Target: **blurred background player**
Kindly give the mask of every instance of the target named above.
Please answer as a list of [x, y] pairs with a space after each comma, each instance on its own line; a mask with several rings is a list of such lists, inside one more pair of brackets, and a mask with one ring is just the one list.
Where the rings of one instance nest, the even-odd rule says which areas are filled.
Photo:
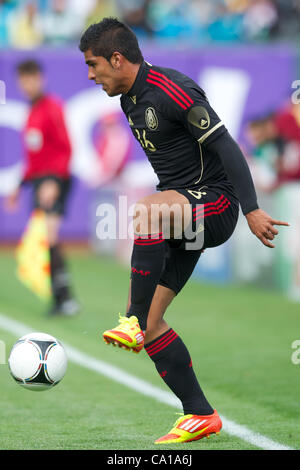
[[45, 91], [45, 84], [44, 75], [40, 64], [32, 60], [28, 60], [18, 64], [17, 70], [19, 87], [28, 99], [31, 106], [23, 132], [25, 152], [26, 156], [25, 161], [23, 177], [21, 184], [7, 199], [7, 209], [16, 209], [22, 183], [28, 183], [32, 184], [34, 195], [33, 206], [46, 212], [46, 220], [50, 253], [50, 263], [53, 304], [48, 314], [73, 315], [79, 311], [79, 306], [71, 293], [69, 275], [59, 241], [59, 231], [65, 211], [65, 207], [71, 185], [70, 172], [71, 146], [65, 123], [62, 104], [59, 100]]
[[248, 124], [247, 132], [249, 140], [252, 145], [250, 163], [257, 188], [263, 192], [268, 193], [273, 192], [285, 183], [300, 182], [300, 143], [299, 106], [292, 104], [290, 105], [285, 105], [276, 112], [266, 114], [251, 120]]

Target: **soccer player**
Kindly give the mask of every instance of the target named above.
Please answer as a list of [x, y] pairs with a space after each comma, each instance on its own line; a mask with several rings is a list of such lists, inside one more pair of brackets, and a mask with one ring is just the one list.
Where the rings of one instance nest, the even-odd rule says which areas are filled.
[[24, 173], [21, 184], [8, 198], [7, 207], [13, 209], [17, 204], [20, 193], [21, 185], [25, 183], [31, 183], [34, 193], [33, 208], [39, 208], [45, 211], [50, 251], [50, 261], [53, 302], [48, 314], [55, 315], [72, 315], [78, 312], [79, 306], [71, 293], [69, 276], [59, 242], [59, 231], [65, 211], [65, 205], [71, 187], [70, 170], [71, 146], [65, 123], [62, 104], [57, 98], [45, 92], [45, 83], [43, 71], [39, 63], [33, 60], [28, 60], [19, 64], [17, 68], [19, 87], [30, 101], [30, 109], [23, 133], [26, 158], [24, 168]]
[[[209, 104], [204, 92], [192, 79], [175, 70], [152, 65], [144, 60], [135, 35], [126, 25], [113, 18], [105, 18], [100, 22], [90, 26], [83, 35], [79, 46], [85, 57], [85, 61], [88, 66], [88, 78], [103, 87], [108, 96], [121, 95], [121, 106], [127, 118], [133, 134], [143, 148], [159, 180], [158, 192], [146, 197], [137, 204], [135, 216], [135, 237], [131, 262], [131, 286], [126, 316], [120, 316], [118, 327], [105, 332], [103, 336], [106, 342], [139, 352], [144, 348], [154, 363], [157, 370], [167, 385], [182, 402], [183, 413], [169, 433], [154, 442], [160, 444], [193, 441], [220, 431], [222, 425], [220, 417], [207, 400], [197, 380], [187, 348], [176, 332], [167, 324], [163, 317], [167, 308], [188, 280], [203, 250], [223, 244], [231, 235], [237, 223], [240, 204], [252, 232], [268, 247], [274, 247], [272, 241], [278, 232], [274, 225], [289, 225], [272, 218], [259, 207], [252, 179], [244, 157], [239, 148]], [[204, 240], [202, 244], [197, 242], [197, 235]], [[187, 243], [193, 233], [195, 241]], [[178, 229], [184, 234], [178, 238]]]

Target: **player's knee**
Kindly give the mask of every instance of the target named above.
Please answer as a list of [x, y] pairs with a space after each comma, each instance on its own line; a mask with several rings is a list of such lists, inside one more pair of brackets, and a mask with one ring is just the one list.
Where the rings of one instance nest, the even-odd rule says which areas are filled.
[[134, 211], [134, 228], [136, 233], [158, 233], [160, 230], [160, 219], [158, 214], [153, 210], [153, 205], [149, 199], [145, 198], [140, 200], [135, 204]]

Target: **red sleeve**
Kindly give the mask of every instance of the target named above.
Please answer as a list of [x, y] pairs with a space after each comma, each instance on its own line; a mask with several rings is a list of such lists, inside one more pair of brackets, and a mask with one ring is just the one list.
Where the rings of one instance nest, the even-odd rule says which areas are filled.
[[48, 109], [48, 120], [49, 126], [48, 128], [49, 136], [63, 152], [65, 155], [69, 155], [70, 160], [72, 150], [70, 140], [67, 129], [64, 116], [63, 105], [57, 100], [52, 100], [51, 105]]

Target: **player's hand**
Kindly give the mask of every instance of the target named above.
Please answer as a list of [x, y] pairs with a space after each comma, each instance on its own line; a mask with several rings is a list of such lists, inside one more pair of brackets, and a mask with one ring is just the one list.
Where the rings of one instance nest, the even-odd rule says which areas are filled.
[[18, 186], [11, 194], [4, 199], [4, 209], [8, 212], [16, 212], [18, 208], [19, 204], [19, 198], [20, 190]]
[[251, 231], [264, 245], [271, 248], [276, 246], [269, 241], [274, 239], [277, 234], [278, 234], [278, 230], [273, 225], [289, 226], [289, 223], [277, 220], [271, 219], [273, 218], [261, 209], [257, 209], [246, 214], [246, 218]]
[[49, 180], [44, 181], [40, 186], [38, 190], [37, 196], [40, 207], [44, 209], [44, 210], [51, 209], [55, 203], [59, 196], [59, 192], [60, 192], [59, 186], [57, 182], [49, 179]]

